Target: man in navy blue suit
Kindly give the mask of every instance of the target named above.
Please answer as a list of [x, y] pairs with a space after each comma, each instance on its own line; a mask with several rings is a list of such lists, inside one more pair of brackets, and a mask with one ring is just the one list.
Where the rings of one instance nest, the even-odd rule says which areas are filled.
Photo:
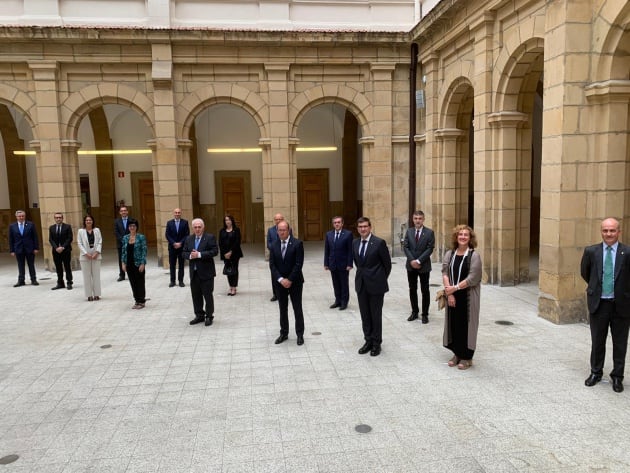
[[[274, 225], [268, 229], [266, 239], [266, 245], [270, 253], [272, 245], [278, 240], [278, 235], [277, 226], [280, 222], [285, 220], [284, 216], [280, 213], [274, 214]], [[278, 300], [277, 295], [275, 291], [276, 286], [275, 286], [272, 273], [272, 298], [269, 300], [273, 302]], [[292, 229], [289, 230], [291, 237], [292, 235]]]
[[290, 296], [295, 318], [295, 329], [297, 337], [297, 345], [304, 345], [304, 320], [302, 306], [302, 293], [304, 280], [302, 270], [304, 259], [304, 249], [302, 241], [293, 237], [290, 233], [289, 224], [282, 219], [277, 225], [278, 240], [271, 245], [269, 263], [274, 285], [274, 291], [278, 300], [280, 313], [280, 336], [275, 340], [275, 344], [279, 344], [288, 339], [289, 328], [288, 313], [288, 300]]
[[408, 229], [405, 235], [403, 245], [405, 254], [407, 258], [406, 264], [410, 301], [412, 310], [411, 314], [407, 320], [412, 321], [418, 319], [419, 309], [417, 288], [419, 278], [422, 297], [422, 324], [429, 323], [428, 314], [430, 303], [430, 291], [429, 286], [431, 267], [431, 262], [430, 258], [435, 246], [435, 239], [434, 232], [429, 228], [424, 225], [425, 217], [424, 212], [420, 210], [416, 210], [412, 216], [414, 226]]
[[187, 220], [181, 218], [182, 212], [180, 208], [173, 209], [173, 219], [167, 221], [165, 235], [168, 242], [170, 277], [170, 282], [169, 287], [174, 287], [176, 279], [176, 266], [178, 265], [177, 279], [180, 287], [185, 287], [184, 281], [184, 268], [183, 247], [186, 239], [190, 233], [189, 225]]
[[344, 221], [341, 216], [335, 216], [332, 220], [334, 229], [327, 232], [325, 240], [324, 269], [330, 271], [335, 295], [335, 302], [329, 307], [332, 309], [339, 308], [339, 310], [346, 310], [349, 299], [349, 273], [353, 266], [352, 243], [353, 237], [352, 232], [343, 229]]
[[360, 237], [353, 241], [353, 256], [356, 267], [355, 284], [359, 305], [365, 342], [358, 352], [360, 355], [370, 352], [370, 356], [377, 356], [381, 353], [382, 333], [382, 311], [385, 293], [389, 290], [387, 280], [391, 271], [391, 259], [389, 251], [384, 240], [375, 236], [372, 232], [370, 219], [366, 217], [360, 217], [357, 221], [357, 227]]
[[14, 287], [25, 286], [25, 262], [28, 264], [31, 283], [35, 286], [39, 285], [36, 278], [36, 273], [34, 261], [35, 257], [39, 250], [39, 241], [35, 226], [32, 221], [26, 221], [26, 213], [22, 210], [18, 210], [15, 214], [17, 222], [11, 224], [9, 228], [9, 242], [11, 255], [16, 257], [18, 268], [18, 280]]

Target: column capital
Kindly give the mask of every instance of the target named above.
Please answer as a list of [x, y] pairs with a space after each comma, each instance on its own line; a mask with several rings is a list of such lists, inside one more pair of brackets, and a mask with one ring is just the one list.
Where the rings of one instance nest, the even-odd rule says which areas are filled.
[[630, 99], [630, 80], [608, 80], [589, 84], [585, 88], [585, 94], [588, 101], [596, 103], [615, 102], [628, 102]]
[[154, 152], [156, 151], [157, 147], [157, 140], [155, 139], [150, 139], [146, 141], [148, 147]]
[[61, 143], [61, 148], [63, 151], [67, 151], [78, 150], [82, 145], [82, 143], [76, 140], [61, 140], [60, 145]]
[[33, 73], [33, 79], [37, 81], [47, 80], [49, 81], [53, 81], [57, 79], [57, 75], [59, 68], [59, 63], [56, 61], [45, 60], [41, 61], [28, 61], [28, 65]]
[[373, 136], [366, 136], [364, 137], [363, 137], [358, 140], [360, 145], [365, 146], [373, 146], [375, 143], [375, 137]]
[[497, 128], [501, 128], [518, 127], [524, 125], [528, 120], [528, 115], [520, 112], [512, 111], [503, 111], [501, 112], [492, 113], [488, 115], [488, 123], [493, 127]]
[[435, 130], [435, 136], [436, 138], [444, 141], [455, 140], [459, 139], [466, 136], [466, 131], [461, 129], [453, 128], [444, 128]]
[[177, 142], [177, 147], [183, 150], [187, 149], [191, 149], [193, 147], [193, 143], [192, 140], [186, 139], [178, 139]]

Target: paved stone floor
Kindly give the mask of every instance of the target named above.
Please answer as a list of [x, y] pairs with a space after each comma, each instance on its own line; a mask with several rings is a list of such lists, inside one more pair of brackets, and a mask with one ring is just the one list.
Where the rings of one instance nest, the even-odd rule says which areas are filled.
[[[273, 345], [279, 331], [277, 304], [270, 302], [270, 276], [260, 248], [245, 247], [238, 296], [228, 298], [225, 276], [216, 278], [216, 315], [213, 327], [189, 326], [192, 315], [189, 288], [169, 288], [166, 270], [150, 263], [147, 274], [147, 307], [134, 311], [128, 282], [116, 282], [117, 268], [111, 250], [102, 272], [103, 299], [97, 303], [84, 300], [81, 271], [75, 271], [75, 290], [50, 291], [56, 280], [38, 264], [41, 286], [13, 288], [18, 270], [8, 254], [0, 257], [1, 340], [0, 355], [0, 456], [19, 455], [18, 461], [0, 467], [0, 472], [145, 472], [555, 472], [630, 471], [630, 391], [614, 394], [607, 379], [592, 389], [582, 384], [588, 374], [589, 330], [585, 324], [557, 326], [536, 317], [537, 288], [534, 284], [510, 288], [483, 286], [478, 347], [473, 368], [465, 372], [446, 366], [451, 353], [441, 346], [443, 314], [432, 304], [429, 325], [406, 321], [409, 311], [403, 258], [395, 255], [389, 293], [385, 296], [383, 353], [375, 358], [356, 354], [363, 341], [355, 294], [347, 311], [330, 310], [332, 289], [328, 274], [322, 268], [322, 245], [306, 245], [304, 304], [306, 321], [305, 346], [297, 347], [294, 333], [282, 345]], [[359, 423], [371, 426], [369, 434], [354, 430]], [[440, 283], [439, 269], [432, 270], [432, 283]], [[511, 321], [513, 325], [498, 325], [496, 321]], [[611, 370], [610, 353], [605, 369]]]

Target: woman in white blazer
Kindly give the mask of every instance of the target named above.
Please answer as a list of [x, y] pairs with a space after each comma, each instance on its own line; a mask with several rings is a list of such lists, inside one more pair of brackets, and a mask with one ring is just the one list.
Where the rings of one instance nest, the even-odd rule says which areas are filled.
[[84, 284], [84, 291], [88, 301], [99, 301], [101, 294], [100, 271], [101, 264], [102, 238], [99, 228], [96, 228], [94, 220], [92, 216], [88, 214], [84, 218], [83, 228], [78, 230], [77, 242], [80, 252], [80, 261]]

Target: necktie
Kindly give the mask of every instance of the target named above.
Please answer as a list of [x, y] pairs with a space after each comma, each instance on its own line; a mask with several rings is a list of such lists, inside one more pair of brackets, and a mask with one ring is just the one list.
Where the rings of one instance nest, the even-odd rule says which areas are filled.
[[123, 219], [123, 225], [125, 232], [127, 228], [127, 219]]
[[21, 223], [19, 225], [19, 230], [21, 235], [23, 235], [24, 231], [24, 225], [25, 224]]
[[195, 240], [195, 250], [197, 250], [200, 242], [200, 237], [196, 237]]
[[282, 246], [281, 250], [282, 258], [284, 259], [286, 251], [286, 240], [283, 240], [282, 242]]
[[365, 259], [366, 247], [367, 240], [362, 240], [361, 245], [360, 252], [360, 256], [362, 260]]
[[604, 262], [604, 271], [602, 287], [602, 293], [605, 295], [609, 295], [614, 293], [614, 278], [613, 271], [612, 250], [611, 246], [607, 246], [606, 251]]
[[176, 229], [176, 233], [178, 233], [179, 229], [179, 220], [176, 220], [175, 223]]
[[57, 234], [59, 237], [61, 230], [61, 225], [57, 225]]
[[337, 241], [339, 236], [339, 232], [336, 232], [335, 235], [335, 242]]
[[416, 230], [415, 238], [415, 242], [418, 243], [420, 236], [420, 230]]

